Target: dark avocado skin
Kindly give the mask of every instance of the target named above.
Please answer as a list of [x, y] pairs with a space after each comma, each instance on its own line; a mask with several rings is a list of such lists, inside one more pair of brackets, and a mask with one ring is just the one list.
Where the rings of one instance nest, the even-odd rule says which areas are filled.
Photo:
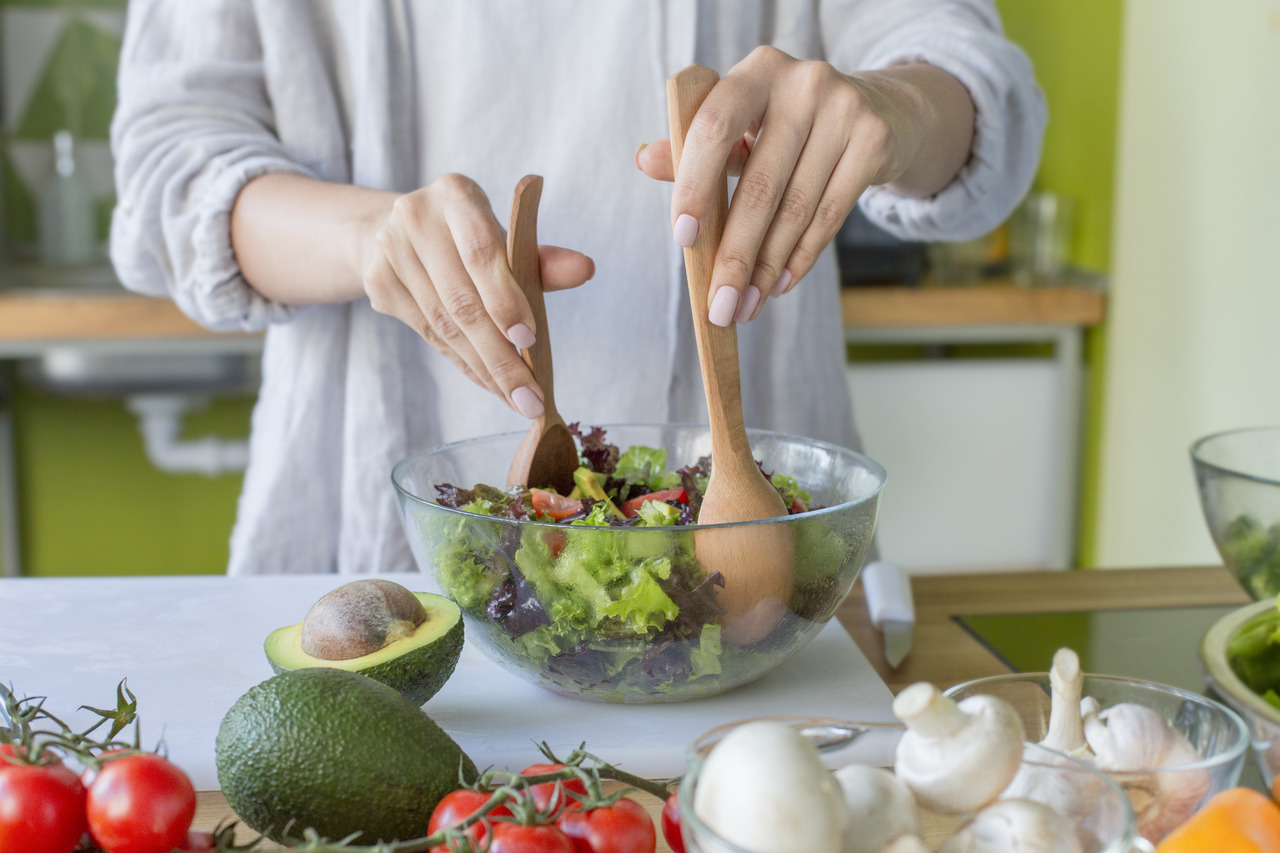
[[[419, 706], [423, 705], [443, 687], [455, 669], [464, 644], [464, 629], [460, 611], [449, 601], [449, 611], [455, 622], [442, 634], [421, 644], [415, 644], [409, 639], [399, 641], [405, 652], [356, 671], [396, 689]], [[417, 593], [435, 622], [444, 617], [440, 603], [431, 601], [440, 597], [425, 593]], [[296, 669], [273, 656], [268, 642], [267, 657], [274, 673], [279, 674]], [[309, 666], [325, 666], [324, 661], [306, 656]]]
[[339, 840], [359, 831], [358, 843], [364, 845], [426, 836], [432, 809], [464, 779], [472, 782], [477, 776], [475, 765], [448, 734], [399, 691], [359, 673], [324, 667], [285, 671], [252, 688], [238, 699], [221, 722], [214, 749], [219, 785], [231, 808], [250, 827], [277, 841], [300, 837], [308, 826], [329, 840]]

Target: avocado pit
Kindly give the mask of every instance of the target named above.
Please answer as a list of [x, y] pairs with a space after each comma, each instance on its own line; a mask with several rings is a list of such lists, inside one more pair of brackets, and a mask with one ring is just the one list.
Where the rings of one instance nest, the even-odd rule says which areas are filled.
[[345, 660], [373, 653], [398, 640], [410, 636], [428, 617], [427, 611], [416, 595], [401, 585], [382, 579], [364, 579], [351, 582], [329, 592], [314, 604], [303, 619], [301, 630], [302, 649], [311, 656], [325, 660]]

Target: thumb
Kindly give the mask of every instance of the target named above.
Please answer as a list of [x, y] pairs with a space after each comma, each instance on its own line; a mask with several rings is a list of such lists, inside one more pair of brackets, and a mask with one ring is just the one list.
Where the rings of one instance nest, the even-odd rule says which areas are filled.
[[595, 271], [594, 261], [583, 253], [562, 247], [543, 245], [539, 247], [541, 276], [544, 291], [550, 291], [574, 288], [593, 278]]

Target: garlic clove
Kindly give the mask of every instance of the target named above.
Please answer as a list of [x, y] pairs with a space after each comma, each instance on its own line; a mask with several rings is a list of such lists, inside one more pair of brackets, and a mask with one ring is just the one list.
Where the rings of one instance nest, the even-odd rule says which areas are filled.
[[989, 695], [969, 696], [957, 703], [927, 683], [918, 683], [905, 688], [894, 700], [893, 712], [908, 726], [895, 751], [895, 773], [913, 793], [921, 807], [941, 813], [956, 814], [975, 810], [995, 799], [1014, 778], [1022, 758], [1024, 730], [1017, 712], [1005, 701]]
[[909, 835], [920, 836], [923, 832], [915, 801], [910, 790], [892, 773], [883, 768], [854, 764], [837, 769], [834, 775], [843, 793], [847, 823], [845, 823], [843, 853], [881, 853], [887, 844], [896, 838]]
[[1081, 703], [1084, 675], [1077, 655], [1072, 649], [1063, 647], [1055, 653], [1050, 673], [1051, 699], [1050, 716], [1047, 734], [1039, 743], [1047, 748], [1078, 758], [1091, 754], [1085, 737]]

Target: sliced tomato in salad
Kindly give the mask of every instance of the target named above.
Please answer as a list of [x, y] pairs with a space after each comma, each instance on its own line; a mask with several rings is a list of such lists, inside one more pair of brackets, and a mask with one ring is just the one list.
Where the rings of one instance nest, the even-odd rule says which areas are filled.
[[532, 487], [530, 491], [533, 508], [538, 512], [549, 516], [558, 521], [582, 510], [583, 506], [581, 501], [559, 495], [557, 492]]
[[620, 511], [626, 516], [631, 517], [639, 514], [639, 510], [643, 503], [654, 500], [665, 502], [674, 501], [681, 503], [688, 503], [687, 493], [683, 487], [669, 489], [652, 492], [623, 502], [619, 507]]

